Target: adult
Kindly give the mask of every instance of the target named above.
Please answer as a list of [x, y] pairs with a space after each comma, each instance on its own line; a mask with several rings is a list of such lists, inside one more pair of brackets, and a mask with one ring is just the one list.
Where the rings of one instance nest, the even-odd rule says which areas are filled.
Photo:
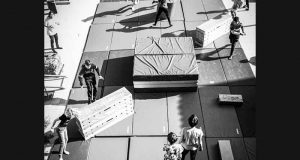
[[245, 8], [247, 9], [245, 10], [249, 10], [249, 6], [250, 8], [249, 4], [249, 0], [245, 0], [246, 4], [242, 7]]
[[[231, 45], [231, 49], [230, 54], [228, 58], [230, 60], [232, 59], [234, 50], [235, 48], [235, 46], [238, 41], [240, 37], [240, 35], [246, 35], [244, 31], [243, 25], [242, 24], [239, 20], [239, 17], [234, 17], [233, 20], [230, 25], [230, 33], [229, 37]], [[242, 30], [242, 33], [239, 31]]]
[[[158, 10], [156, 16], [154, 26], [156, 26], [158, 19], [161, 13], [164, 12], [166, 16], [169, 23], [170, 28], [172, 26], [168, 12], [168, 9], [167, 0], [158, 0]], [[157, 3], [156, 1], [151, 2], [153, 3]]]
[[99, 69], [96, 65], [90, 62], [90, 60], [85, 60], [85, 62], [81, 67], [81, 69], [79, 73], [79, 80], [81, 88], [83, 88], [83, 80], [84, 78], [87, 88], [88, 92], [88, 104], [89, 104], [95, 101], [96, 97], [97, 90], [96, 85], [95, 71], [96, 71], [100, 79], [104, 79], [100, 74]]
[[57, 121], [60, 121], [57, 127], [56, 126], [56, 131], [58, 134], [61, 145], [59, 151], [59, 160], [63, 160], [63, 157], [62, 159], [63, 154], [69, 155], [70, 153], [66, 150], [67, 142], [68, 144], [68, 139], [67, 126], [72, 116], [72, 113], [70, 108], [68, 108], [59, 118], [55, 119], [51, 128], [51, 131], [54, 132], [54, 127]]
[[60, 25], [60, 23], [56, 21], [57, 20], [53, 18], [53, 13], [50, 11], [48, 14], [47, 19], [45, 21], [45, 26], [47, 29], [47, 33], [50, 38], [51, 48], [54, 53], [57, 53], [55, 49], [54, 48], [54, 40], [57, 48], [57, 49], [61, 49], [63, 48], [59, 46], [58, 42], [58, 38], [57, 29], [58, 25]]
[[52, 12], [52, 13], [57, 14], [57, 12], [55, 0], [46, 0], [47, 2], [48, 9]]
[[188, 122], [190, 126], [191, 127], [184, 127], [182, 130], [181, 134], [181, 138], [180, 142], [184, 149], [182, 153], [182, 160], [184, 160], [186, 155], [190, 152], [190, 160], [195, 160], [197, 153], [197, 149], [199, 149], [199, 151], [203, 151], [203, 147], [202, 138], [204, 135], [204, 134], [201, 127], [199, 129], [195, 127], [198, 123], [198, 117], [194, 114], [188, 118]]

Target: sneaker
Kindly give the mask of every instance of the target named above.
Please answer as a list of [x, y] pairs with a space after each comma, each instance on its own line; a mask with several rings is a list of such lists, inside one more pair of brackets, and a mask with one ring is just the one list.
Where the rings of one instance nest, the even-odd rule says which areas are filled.
[[61, 158], [60, 156], [59, 160], [63, 160], [62, 156]]
[[169, 27], [172, 27], [174, 25], [170, 24]]
[[153, 25], [154, 26], [156, 26], [155, 22]]
[[229, 60], [231, 60], [233, 56], [229, 56], [228, 59]]
[[62, 152], [67, 155], [71, 154], [67, 151]]
[[53, 52], [53, 53], [57, 53], [54, 49]]
[[135, 10], [133, 5], [131, 9], [132, 9], [133, 12]]

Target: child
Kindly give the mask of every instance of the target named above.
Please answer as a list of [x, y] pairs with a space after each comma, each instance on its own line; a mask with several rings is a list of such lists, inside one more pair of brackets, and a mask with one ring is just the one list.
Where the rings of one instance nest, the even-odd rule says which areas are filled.
[[[153, 25], [154, 26], [156, 26], [158, 19], [161, 13], [164, 12], [166, 16], [169, 23], [169, 27], [170, 27], [172, 26], [169, 15], [168, 11], [168, 7], [167, 2], [168, 4], [167, 0], [158, 0], [158, 8], [156, 15], [155, 22]], [[157, 2], [153, 0], [152, 4], [155, 3], [157, 3]]]
[[170, 144], [165, 144], [164, 148], [163, 146], [163, 151], [167, 151], [166, 152], [164, 156], [164, 160], [181, 160], [181, 155], [183, 151], [183, 146], [182, 148], [181, 144], [175, 144], [175, 143], [177, 140], [178, 139], [176, 134], [172, 132], [170, 132], [167, 137], [167, 139]]
[[197, 152], [197, 149], [199, 149], [199, 151], [203, 151], [202, 136], [203, 138], [204, 134], [200, 126], [200, 129], [196, 128], [196, 126], [198, 123], [198, 118], [197, 116], [193, 114], [188, 118], [188, 122], [190, 126], [191, 127], [184, 127], [182, 130], [181, 135], [181, 139], [180, 141], [184, 149], [182, 153], [182, 160], [184, 160], [187, 153], [190, 152], [190, 160], [195, 160]]

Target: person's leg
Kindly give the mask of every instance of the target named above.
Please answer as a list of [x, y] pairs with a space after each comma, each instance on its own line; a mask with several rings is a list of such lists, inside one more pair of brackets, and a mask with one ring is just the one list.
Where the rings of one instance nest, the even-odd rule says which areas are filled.
[[65, 147], [65, 143], [64, 130], [63, 130], [59, 128], [58, 129], [58, 134], [60, 141], [61, 146], [60, 144], [59, 154], [59, 158], [62, 159], [63, 153]]
[[58, 41], [58, 37], [57, 32], [54, 36], [55, 41], [57, 49], [63, 49], [59, 46]]
[[195, 160], [195, 158], [196, 160], [197, 150], [190, 150], [190, 160]]
[[162, 10], [165, 14], [169, 23], [170, 26], [172, 26], [168, 12], [168, 9], [164, 8]]
[[68, 141], [68, 139], [67, 126], [64, 131], [65, 144], [64, 151], [63, 152], [68, 155], [69, 153], [66, 149]]
[[93, 87], [93, 98], [92, 102], [94, 102], [96, 99], [97, 90], [96, 83], [96, 79], [94, 76], [92, 85]]
[[87, 90], [88, 98], [88, 104], [92, 103], [91, 102], [92, 96], [92, 91], [91, 82], [90, 81], [86, 81]]
[[236, 43], [237, 42], [233, 41], [231, 43], [231, 49], [230, 54], [228, 58], [230, 61], [232, 58], [233, 54]]
[[154, 26], [156, 25], [159, 17], [162, 12], [162, 7], [159, 7], [156, 15]]
[[180, 160], [185, 160], [185, 156], [188, 154], [189, 150], [184, 149], [182, 153], [182, 159]]
[[55, 53], [57, 53], [54, 48], [54, 36], [49, 35], [50, 39], [50, 43], [52, 51]]

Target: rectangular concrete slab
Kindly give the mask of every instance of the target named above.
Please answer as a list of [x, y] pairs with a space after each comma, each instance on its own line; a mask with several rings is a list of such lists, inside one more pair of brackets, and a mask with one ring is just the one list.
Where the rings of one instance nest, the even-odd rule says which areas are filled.
[[211, 19], [223, 13], [227, 12], [227, 11], [224, 5], [222, 0], [202, 0], [205, 10], [205, 14], [207, 15], [208, 19]]
[[88, 159], [89, 160], [97, 160], [101, 159], [106, 160], [127, 160], [128, 146], [128, 138], [92, 138], [90, 144]]
[[152, 4], [152, 1], [141, 1], [134, 7], [138, 8], [133, 12], [137, 12], [139, 16], [138, 17], [138, 21], [141, 22], [149, 22], [154, 23], [156, 15], [157, 7], [157, 5], [156, 4]]
[[162, 23], [161, 21], [161, 35], [162, 33], [161, 37], [186, 37], [184, 23], [183, 21], [177, 21], [171, 22], [173, 26], [171, 27], [169, 27], [169, 23], [167, 21], [163, 21]]
[[132, 78], [133, 72], [133, 60], [134, 50], [120, 50], [118, 51], [110, 51], [110, 53], [107, 67], [106, 72], [106, 77], [104, 81], [104, 85], [107, 86], [132, 86], [133, 84]]
[[219, 148], [218, 144], [218, 140], [229, 140], [230, 142], [233, 155], [234, 159], [237, 160], [248, 160], [247, 152], [245, 146], [244, 141], [243, 143], [243, 138], [206, 138], [207, 148], [208, 152], [209, 160], [221, 160], [221, 157]]
[[[72, 88], [70, 91], [70, 96], [69, 94], [68, 102], [67, 106], [71, 108], [81, 108], [85, 106], [86, 105], [88, 105], [88, 101], [87, 88]], [[98, 87], [97, 90], [96, 99], [100, 99], [102, 91], [102, 87]]]
[[208, 20], [208, 19], [205, 13], [204, 14], [205, 9], [201, 0], [182, 0], [181, 2], [182, 4], [183, 12], [185, 20], [186, 21], [195, 21]]
[[[132, 128], [133, 120], [133, 116], [130, 116], [114, 125], [99, 133], [95, 136], [131, 136], [132, 134]], [[103, 90], [103, 97], [107, 95], [116, 91], [124, 86], [105, 86]], [[133, 88], [132, 86], [125, 86], [125, 88], [129, 91], [130, 91], [133, 97], [134, 97]]]
[[161, 37], [161, 32], [160, 23], [162, 22], [157, 22], [157, 26], [156, 27], [152, 27], [152, 26], [154, 22], [139, 22], [136, 30], [137, 34], [137, 39], [145, 38], [149, 37], [153, 37], [157, 38]]
[[131, 30], [132, 26], [137, 26], [137, 22], [132, 22], [130, 23], [115, 23], [113, 31], [111, 46], [110, 50], [119, 50], [130, 49], [134, 49], [135, 47], [136, 36], [136, 32], [133, 32], [133, 30]]
[[202, 45], [197, 41], [196, 28], [198, 26], [204, 23], [206, 21], [204, 20], [200, 21], [196, 21], [190, 22], [185, 21], [184, 24], [185, 22], [186, 36], [188, 37], [192, 37], [193, 39], [195, 49], [196, 48], [211, 48], [215, 49], [215, 47], [214, 42], [213, 42], [209, 44], [204, 47], [202, 47]]
[[206, 137], [242, 137], [242, 133], [239, 124], [238, 120], [234, 106], [228, 105], [219, 105], [217, 99], [219, 94], [230, 94], [229, 87], [225, 86], [202, 86], [204, 87], [199, 87], [199, 92], [203, 115], [206, 132]]
[[[244, 53], [243, 49], [238, 48], [234, 50], [234, 51], [232, 60], [229, 60], [225, 58], [221, 60], [222, 65], [229, 85], [255, 85], [256, 83], [256, 79], [253, 73], [246, 57]], [[218, 52], [220, 57], [221, 57], [229, 56], [230, 52], [230, 49], [224, 49]]]
[[167, 137], [132, 137], [131, 136], [130, 141], [129, 160], [163, 160], [163, 159], [165, 152], [163, 149], [164, 144], [167, 144]]
[[[171, 4], [172, 3], [168, 3], [168, 9], [171, 22], [176, 21], [184, 21], [184, 18], [181, 4], [181, 0], [173, 0], [172, 9], [170, 12]], [[162, 21], [166, 21], [167, 23], [167, 19], [164, 13], [162, 13], [160, 17]]]
[[106, 2], [102, 3], [99, 3], [94, 16], [93, 24], [106, 23], [115, 23], [116, 21], [116, 15], [121, 13], [122, 12], [124, 8], [122, 8], [124, 3], [122, 2]]
[[[229, 34], [231, 33], [226, 33], [228, 34], [225, 34], [220, 37], [214, 41], [215, 46], [217, 49], [224, 48], [231, 48], [231, 42], [230, 44]], [[240, 42], [237, 42], [235, 46], [235, 48], [242, 48]], [[240, 38], [243, 38], [243, 36], [240, 36]]]
[[226, 85], [227, 83], [226, 77], [224, 72], [223, 69], [218, 53], [216, 49], [212, 49], [207, 48], [209, 49], [197, 49], [195, 50], [196, 54], [197, 62], [199, 73], [198, 85]]
[[116, 22], [121, 23], [134, 22], [138, 22], [138, 16], [137, 12], [133, 11], [132, 12], [131, 6], [132, 8], [132, 2], [127, 3], [126, 1], [121, 1], [121, 5], [122, 7], [118, 9], [118, 13], [116, 15]]
[[134, 101], [135, 101], [134, 105], [135, 115], [134, 113], [133, 130], [133, 135], [167, 135], [168, 133], [168, 127], [167, 110], [167, 106], [166, 93], [136, 93], [135, 96]]
[[[66, 150], [70, 152], [69, 156], [64, 154], [63, 157], [64, 160], [88, 160], [88, 153], [90, 144], [90, 140], [86, 140], [88, 141], [70, 141], [68, 142]], [[51, 151], [51, 155], [50, 155], [48, 160], [57, 160], [59, 159], [59, 155], [60, 143], [57, 143], [52, 147]]]
[[84, 52], [88, 52], [103, 51], [109, 51], [110, 49], [112, 34], [112, 32], [109, 32], [106, 30], [113, 29], [114, 24], [100, 24], [98, 25], [91, 25], [86, 42]]
[[[84, 52], [82, 55], [75, 78], [73, 85], [73, 88], [80, 87], [79, 78], [78, 78], [81, 68], [85, 61], [86, 60], [88, 59], [99, 68], [100, 74], [101, 76], [105, 78], [105, 73], [107, 65], [107, 61], [109, 53], [109, 51], [101, 51], [97, 52]], [[99, 77], [97, 73], [94, 74], [96, 74], [96, 78], [97, 86], [103, 86], [104, 84], [104, 80], [99, 80]], [[83, 81], [84, 87], [86, 87], [85, 81], [84, 83]]]
[[183, 127], [187, 127], [189, 126], [188, 121], [189, 116], [193, 114], [197, 115], [198, 119], [199, 117], [199, 121], [197, 127], [197, 128], [201, 127], [205, 135], [205, 130], [203, 122], [202, 109], [201, 109], [199, 96], [198, 91], [196, 92], [167, 92], [168, 115], [169, 128], [170, 132], [174, 132], [176, 135], [180, 136], [181, 130], [182, 132]]
[[236, 110], [242, 132], [244, 137], [255, 137], [256, 135], [256, 86], [231, 86], [230, 89], [231, 94], [238, 94], [242, 95], [243, 101], [244, 101], [242, 105], [237, 107], [236, 106]]
[[244, 138], [244, 141], [247, 152], [249, 159], [250, 160], [256, 160], [256, 138], [254, 137], [249, 138], [251, 137], [247, 138]]

